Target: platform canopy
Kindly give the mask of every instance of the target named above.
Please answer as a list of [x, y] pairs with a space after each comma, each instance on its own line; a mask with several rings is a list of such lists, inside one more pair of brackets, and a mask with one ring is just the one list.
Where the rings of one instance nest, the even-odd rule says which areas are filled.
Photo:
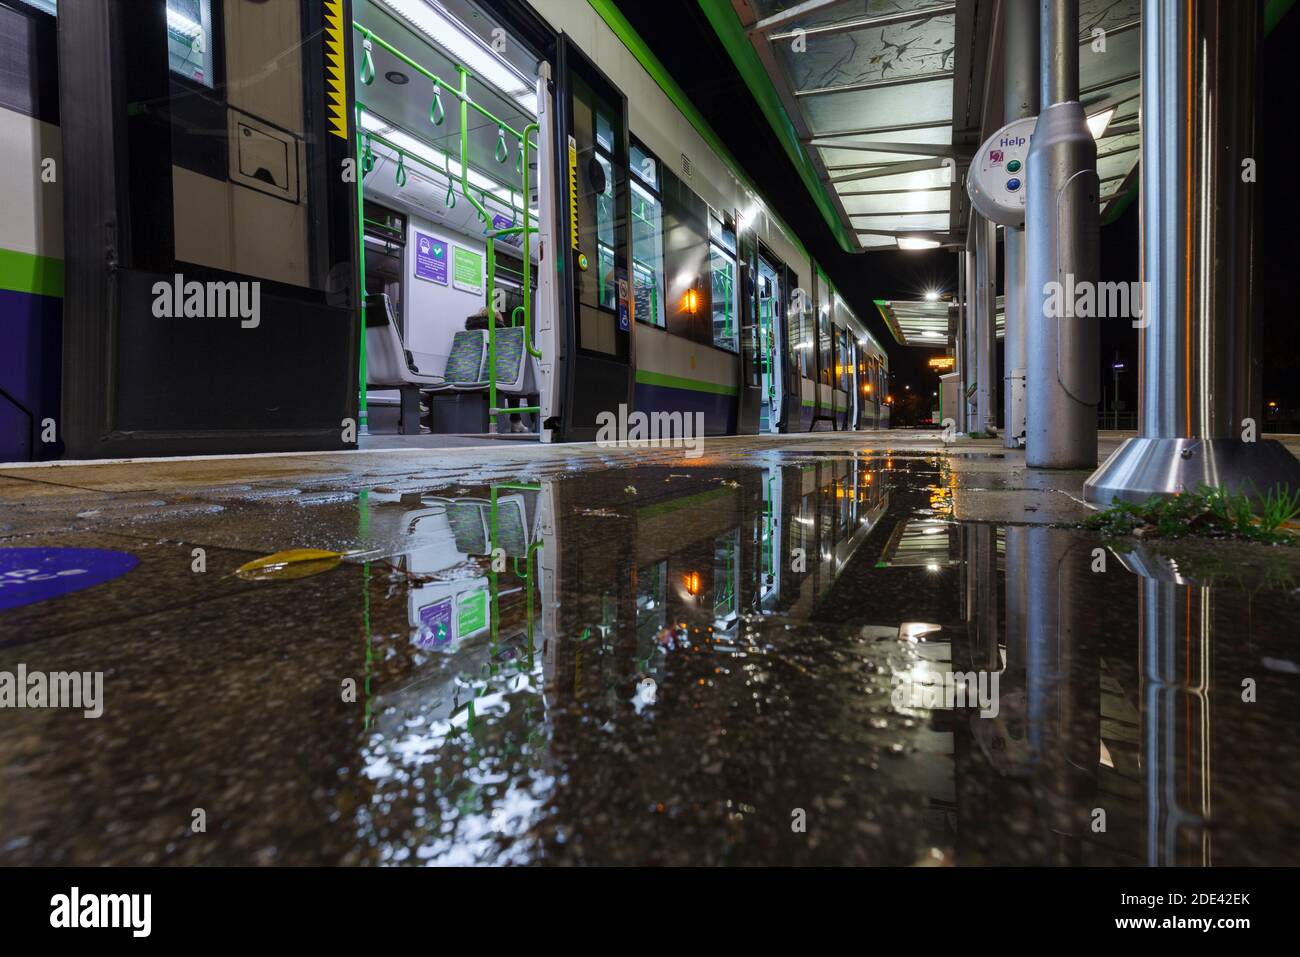
[[[1002, 123], [1002, 63], [998, 3], [992, 0], [700, 0], [808, 188], [844, 246], [858, 250], [963, 246], [970, 207], [959, 180], [976, 148]], [[1103, 222], [1118, 212], [1136, 184], [1140, 82], [1140, 0], [1080, 0], [1080, 96], [1098, 140]], [[717, 8], [730, 4], [731, 22]]]
[[[950, 341], [949, 311], [950, 303], [945, 301], [918, 301], [876, 300], [875, 304], [894, 338], [901, 345], [930, 348], [947, 348]], [[1003, 338], [1005, 326], [1005, 298], [999, 294], [996, 300], [995, 326], [997, 338]]]

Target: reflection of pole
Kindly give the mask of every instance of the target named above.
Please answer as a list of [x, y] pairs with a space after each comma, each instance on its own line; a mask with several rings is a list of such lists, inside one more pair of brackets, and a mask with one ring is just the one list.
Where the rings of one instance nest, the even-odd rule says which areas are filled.
[[1006, 667], [1008, 672], [1024, 670], [1025, 662], [1026, 572], [1026, 527], [1009, 525], [1004, 528], [1005, 541], [1004, 562], [1005, 569]]
[[1052, 829], [1062, 837], [1063, 845], [1054, 851], [1053, 860], [1080, 861], [1081, 841], [1089, 832], [1096, 793], [1096, 773], [1100, 744], [1100, 662], [1094, 623], [1097, 618], [1086, 597], [1092, 592], [1083, 576], [1090, 575], [1090, 551], [1083, 540], [1069, 533], [1045, 527], [1032, 527], [1025, 530], [1026, 572], [1025, 580], [1026, 672], [1028, 704], [1028, 738], [1034, 753], [1036, 780], [1048, 798], [1047, 808]]
[[[1145, 776], [1146, 863], [1152, 867], [1181, 864], [1210, 865], [1210, 835], [1206, 827], [1210, 814], [1210, 735], [1209, 686], [1213, 616], [1210, 589], [1178, 583], [1170, 571], [1131, 553], [1124, 561], [1144, 576], [1140, 584], [1141, 596], [1142, 766]], [[1199, 835], [1200, 852], [1194, 860], [1179, 860], [1180, 835], [1184, 844]], [[1195, 799], [1199, 793], [1199, 811], [1186, 806]], [[1193, 792], [1193, 779], [1200, 787]]]
[[[1004, 230], [1003, 256], [1004, 260], [1004, 447], [1015, 448], [1022, 443], [1026, 428], [1025, 383], [1027, 320], [1025, 285], [1025, 228], [1008, 226]], [[1039, 0], [1003, 0], [1004, 123], [1036, 115], [1038, 111], [1039, 35]]]
[[1002, 663], [999, 648], [996, 527], [987, 524], [975, 525], [975, 571], [977, 631], [978, 643], [975, 648], [983, 657], [982, 668], [989, 671], [1002, 671]]

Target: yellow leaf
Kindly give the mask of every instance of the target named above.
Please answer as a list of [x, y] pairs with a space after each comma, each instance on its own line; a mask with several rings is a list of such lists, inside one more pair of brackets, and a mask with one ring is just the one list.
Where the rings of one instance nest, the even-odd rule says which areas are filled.
[[251, 561], [239, 567], [235, 573], [241, 579], [253, 581], [299, 579], [327, 571], [337, 566], [343, 558], [342, 553], [317, 549], [293, 549], [274, 553]]

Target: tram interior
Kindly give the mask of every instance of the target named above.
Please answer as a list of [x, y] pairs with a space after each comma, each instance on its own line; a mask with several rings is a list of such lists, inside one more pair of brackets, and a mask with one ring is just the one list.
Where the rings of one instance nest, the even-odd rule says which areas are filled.
[[[481, 8], [467, 0], [445, 0], [438, 8], [419, 0], [365, 0], [354, 7], [356, 21], [367, 30], [354, 37], [362, 78], [357, 95], [366, 300], [366, 430], [360, 446], [419, 445], [430, 433], [489, 434], [489, 354], [487, 329], [488, 235], [497, 233], [493, 286], [497, 332], [498, 407], [538, 407], [536, 359], [525, 346], [525, 275], [529, 274], [528, 316], [534, 315], [537, 236], [499, 232], [522, 226], [525, 205], [535, 231], [539, 205], [535, 126], [525, 160], [524, 129], [537, 120], [539, 60]], [[540, 431], [537, 413], [499, 414], [495, 437], [536, 439]], [[462, 83], [472, 103], [463, 110], [457, 91]]]

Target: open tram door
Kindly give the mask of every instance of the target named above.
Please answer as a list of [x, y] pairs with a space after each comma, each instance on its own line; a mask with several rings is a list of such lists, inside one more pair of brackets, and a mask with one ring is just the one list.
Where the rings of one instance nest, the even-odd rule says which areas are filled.
[[739, 231], [738, 239], [740, 256], [739, 279], [740, 360], [738, 364], [738, 404], [736, 434], [755, 434], [766, 431], [767, 419], [765, 405], [767, 398], [764, 381], [765, 331], [758, 316], [757, 241], [751, 229]]
[[69, 458], [343, 449], [354, 445], [358, 344], [354, 190], [345, 177], [352, 142], [341, 77], [351, 69], [351, 0], [264, 4], [215, 0], [122, 3], [115, 0], [80, 0], [59, 6], [57, 45], [62, 157], [55, 180], [62, 191], [65, 272], [62, 341], [62, 410], [58, 430]]
[[560, 414], [547, 423], [565, 440], [595, 440], [601, 413], [618, 415], [620, 405], [632, 409], [634, 384], [634, 304], [631, 291], [631, 204], [627, 176], [629, 143], [627, 99], [566, 36], [558, 44], [560, 88], [556, 113], [558, 133], [556, 145], [563, 157], [563, 220], [561, 224], [559, 303], [563, 324], [563, 365], [556, 386], [563, 396]]

